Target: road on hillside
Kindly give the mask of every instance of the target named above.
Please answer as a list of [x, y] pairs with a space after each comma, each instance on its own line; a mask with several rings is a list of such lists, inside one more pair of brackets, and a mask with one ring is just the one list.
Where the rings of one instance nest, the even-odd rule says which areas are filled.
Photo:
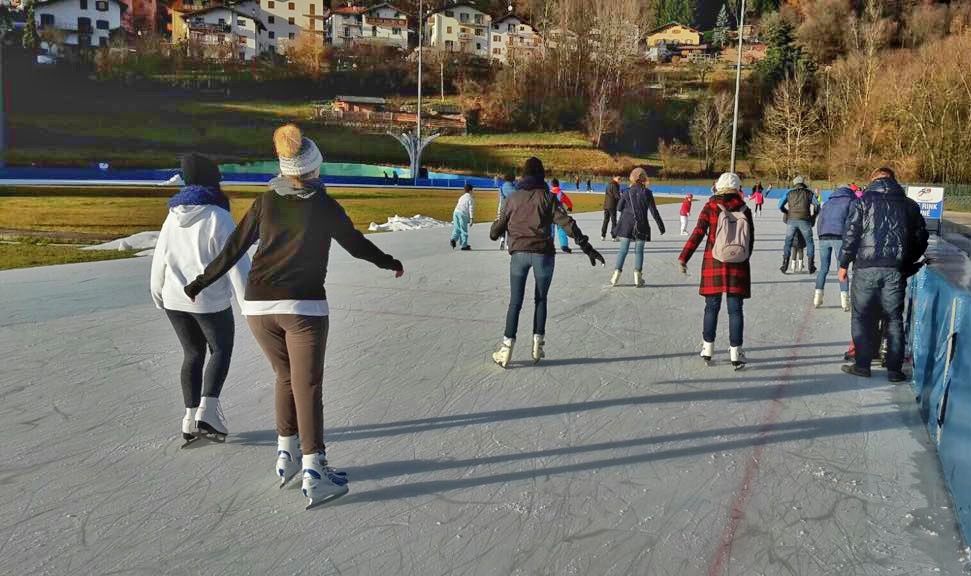
[[[486, 239], [487, 226], [473, 227], [473, 252], [450, 251], [445, 229], [383, 234], [371, 238], [404, 262], [408, 273], [400, 281], [334, 248], [328, 285], [332, 316], [325, 380], [325, 418], [330, 461], [349, 474], [351, 493], [332, 504], [307, 512], [299, 488], [276, 488], [272, 372], [241, 318], [237, 318], [237, 346], [223, 398], [231, 433], [227, 443], [180, 451], [181, 396], [178, 377], [182, 351], [164, 315], [153, 307], [148, 293], [149, 259], [129, 260], [0, 272], [0, 488], [0, 574], [436, 574], [867, 575], [964, 574], [965, 566], [951, 505], [908, 387], [888, 385], [882, 370], [871, 380], [856, 380], [838, 371], [849, 333], [849, 315], [839, 309], [834, 274], [824, 309], [811, 308], [812, 278], [778, 273], [784, 227], [772, 211], [758, 217], [753, 296], [746, 304], [747, 371], [734, 373], [727, 362], [727, 318], [722, 316], [715, 366], [705, 367], [697, 355], [704, 304], [697, 291], [700, 253], [683, 278], [675, 262], [684, 238], [677, 234], [677, 206], [660, 208], [670, 231], [648, 247], [645, 288], [608, 287], [611, 266], [593, 269], [581, 253], [558, 256], [550, 304], [546, 361], [534, 368], [523, 345], [507, 372], [488, 359], [500, 338], [507, 299], [509, 258]], [[599, 242], [599, 215], [580, 215], [578, 220], [612, 264], [617, 244]], [[532, 306], [526, 303], [519, 336], [528, 341]]]

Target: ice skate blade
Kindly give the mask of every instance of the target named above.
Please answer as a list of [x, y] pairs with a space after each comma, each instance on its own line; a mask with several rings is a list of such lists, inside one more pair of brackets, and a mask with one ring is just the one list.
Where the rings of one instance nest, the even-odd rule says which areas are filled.
[[201, 438], [200, 436], [196, 435], [187, 434], [183, 433], [183, 443], [180, 447], [180, 449], [185, 449], [189, 448], [198, 443]]
[[296, 475], [296, 471], [292, 474], [288, 475], [277, 475], [280, 480], [279, 488], [282, 489], [289, 484], [289, 483]]
[[214, 442], [220, 443], [224, 443], [228, 433], [218, 431], [209, 424], [203, 421], [199, 421], [197, 423], [200, 433], [199, 435]]
[[317, 500], [310, 498], [308, 498], [308, 504], [305, 508], [305, 510], [310, 510], [312, 509], [334, 501], [344, 496], [349, 492], [349, 488], [345, 485], [338, 491]]
[[741, 364], [733, 364], [734, 371], [738, 372], [744, 370], [746, 366], [747, 365], [743, 363]]
[[713, 362], [712, 361], [712, 357], [708, 357], [702, 356], [702, 359], [706, 366], [711, 366]]

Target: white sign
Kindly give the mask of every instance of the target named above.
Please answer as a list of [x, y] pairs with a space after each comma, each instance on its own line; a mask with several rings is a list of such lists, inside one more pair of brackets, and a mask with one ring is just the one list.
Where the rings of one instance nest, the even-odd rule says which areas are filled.
[[931, 187], [909, 186], [907, 190], [907, 196], [917, 202], [920, 207], [922, 215], [926, 218], [933, 219], [941, 219], [943, 214], [944, 187]]

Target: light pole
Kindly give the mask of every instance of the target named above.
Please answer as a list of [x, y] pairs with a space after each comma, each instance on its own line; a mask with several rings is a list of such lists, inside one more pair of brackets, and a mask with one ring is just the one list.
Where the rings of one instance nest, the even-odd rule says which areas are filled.
[[742, 59], [744, 21], [745, 7], [745, 0], [741, 0], [741, 6], [738, 31], [738, 50], [734, 107], [730, 171], [734, 173], [736, 164], [736, 153], [738, 122], [740, 91], [740, 83]]

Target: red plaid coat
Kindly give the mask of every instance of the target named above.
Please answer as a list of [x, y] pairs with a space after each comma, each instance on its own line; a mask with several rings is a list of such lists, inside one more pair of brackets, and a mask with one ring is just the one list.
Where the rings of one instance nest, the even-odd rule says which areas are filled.
[[[719, 204], [732, 211], [742, 210], [748, 214], [749, 222], [753, 222], [751, 213], [740, 194], [714, 195], [704, 206], [699, 215], [696, 227], [684, 246], [679, 259], [682, 263], [687, 263], [700, 245], [702, 240], [707, 237], [702, 266], [700, 288], [699, 293], [703, 296], [712, 296], [724, 293], [750, 299], [751, 293], [751, 278], [749, 261], [742, 263], [725, 263], [714, 259], [712, 255], [719, 212], [716, 205]], [[755, 236], [753, 223], [751, 231], [752, 247], [754, 249]]]

